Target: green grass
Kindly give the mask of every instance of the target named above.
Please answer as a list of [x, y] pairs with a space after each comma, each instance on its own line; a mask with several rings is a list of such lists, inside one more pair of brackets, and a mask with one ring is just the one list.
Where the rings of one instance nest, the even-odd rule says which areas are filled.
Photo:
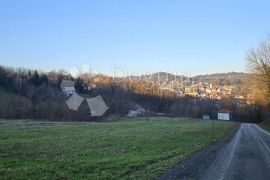
[[260, 125], [258, 126], [265, 130], [269, 132], [270, 132], [270, 123], [268, 122], [263, 122], [257, 125]]
[[17, 95], [15, 93], [11, 91], [4, 88], [0, 87], [0, 98], [8, 98], [12, 96]]
[[206, 146], [237, 126], [237, 123], [227, 122], [215, 122], [216, 136], [212, 140], [212, 125], [211, 121], [205, 122], [201, 120], [174, 118], [151, 118], [147, 122], [144, 117], [113, 122], [99, 123], [77, 122], [35, 122], [18, 120], [14, 121], [0, 121], [0, 179], [105, 179], [152, 179], [168, 168]]

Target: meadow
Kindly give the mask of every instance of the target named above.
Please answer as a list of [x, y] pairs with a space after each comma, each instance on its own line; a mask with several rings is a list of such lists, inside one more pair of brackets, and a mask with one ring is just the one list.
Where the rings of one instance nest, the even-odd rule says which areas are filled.
[[105, 179], [153, 179], [168, 168], [221, 138], [228, 132], [235, 128], [239, 124], [234, 122], [215, 121], [215, 135], [212, 134], [212, 121], [207, 121], [194, 119], [176, 118], [155, 117], [147, 118], [123, 119], [118, 121], [98, 123], [94, 122], [45, 122], [26, 120], [0, 120], [0, 179]]

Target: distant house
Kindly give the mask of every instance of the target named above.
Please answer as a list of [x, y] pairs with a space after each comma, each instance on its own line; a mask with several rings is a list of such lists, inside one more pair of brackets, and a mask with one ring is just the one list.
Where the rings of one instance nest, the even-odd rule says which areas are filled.
[[138, 116], [138, 112], [133, 110], [130, 110], [127, 115], [127, 117], [131, 117], [129, 118], [133, 117], [137, 117]]
[[212, 92], [211, 89], [207, 88], [206, 88], [205, 92], [207, 93], [211, 93]]
[[74, 88], [75, 82], [73, 81], [67, 80], [63, 80], [60, 85], [61, 88], [63, 93], [68, 96], [70, 96], [74, 94], [75, 92], [75, 86]]
[[64, 88], [63, 92], [68, 96], [70, 96], [74, 94], [75, 92], [75, 88], [73, 87], [64, 87]]
[[208, 115], [203, 115], [203, 119], [205, 120], [209, 120], [210, 118], [210, 116]]
[[146, 110], [141, 106], [140, 105], [136, 105], [136, 110], [130, 110], [127, 115], [127, 117], [137, 117], [142, 115], [145, 114]]
[[232, 116], [231, 111], [230, 111], [227, 109], [223, 109], [219, 110], [217, 114], [218, 118], [218, 120], [232, 120]]

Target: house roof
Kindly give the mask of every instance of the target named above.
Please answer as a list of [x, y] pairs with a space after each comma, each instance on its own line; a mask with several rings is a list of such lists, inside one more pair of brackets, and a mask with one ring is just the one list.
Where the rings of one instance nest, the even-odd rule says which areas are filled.
[[64, 90], [75, 90], [75, 87], [64, 87]]
[[221, 109], [217, 112], [220, 113], [231, 113], [231, 111], [225, 108]]
[[74, 81], [67, 80], [63, 80], [60, 85], [60, 86], [62, 90], [63, 92], [65, 88], [66, 87], [74, 87], [75, 83]]

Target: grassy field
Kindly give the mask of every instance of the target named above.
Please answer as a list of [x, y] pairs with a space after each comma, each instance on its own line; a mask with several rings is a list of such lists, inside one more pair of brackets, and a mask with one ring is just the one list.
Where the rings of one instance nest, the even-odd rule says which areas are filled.
[[147, 120], [144, 118], [139, 118], [106, 123], [68, 122], [33, 122], [20, 120], [12, 121], [0, 121], [0, 179], [92, 179], [148, 179], [154, 178], [167, 168], [189, 156], [194, 152], [199, 150], [221, 137], [227, 132], [236, 127], [238, 123], [226, 122], [215, 122], [215, 138], [212, 140], [212, 125], [211, 121], [207, 122], [201, 120], [174, 118], [151, 118]]
[[3, 98], [8, 99], [10, 97], [15, 95], [16, 94], [4, 88], [0, 87], [0, 98]]

